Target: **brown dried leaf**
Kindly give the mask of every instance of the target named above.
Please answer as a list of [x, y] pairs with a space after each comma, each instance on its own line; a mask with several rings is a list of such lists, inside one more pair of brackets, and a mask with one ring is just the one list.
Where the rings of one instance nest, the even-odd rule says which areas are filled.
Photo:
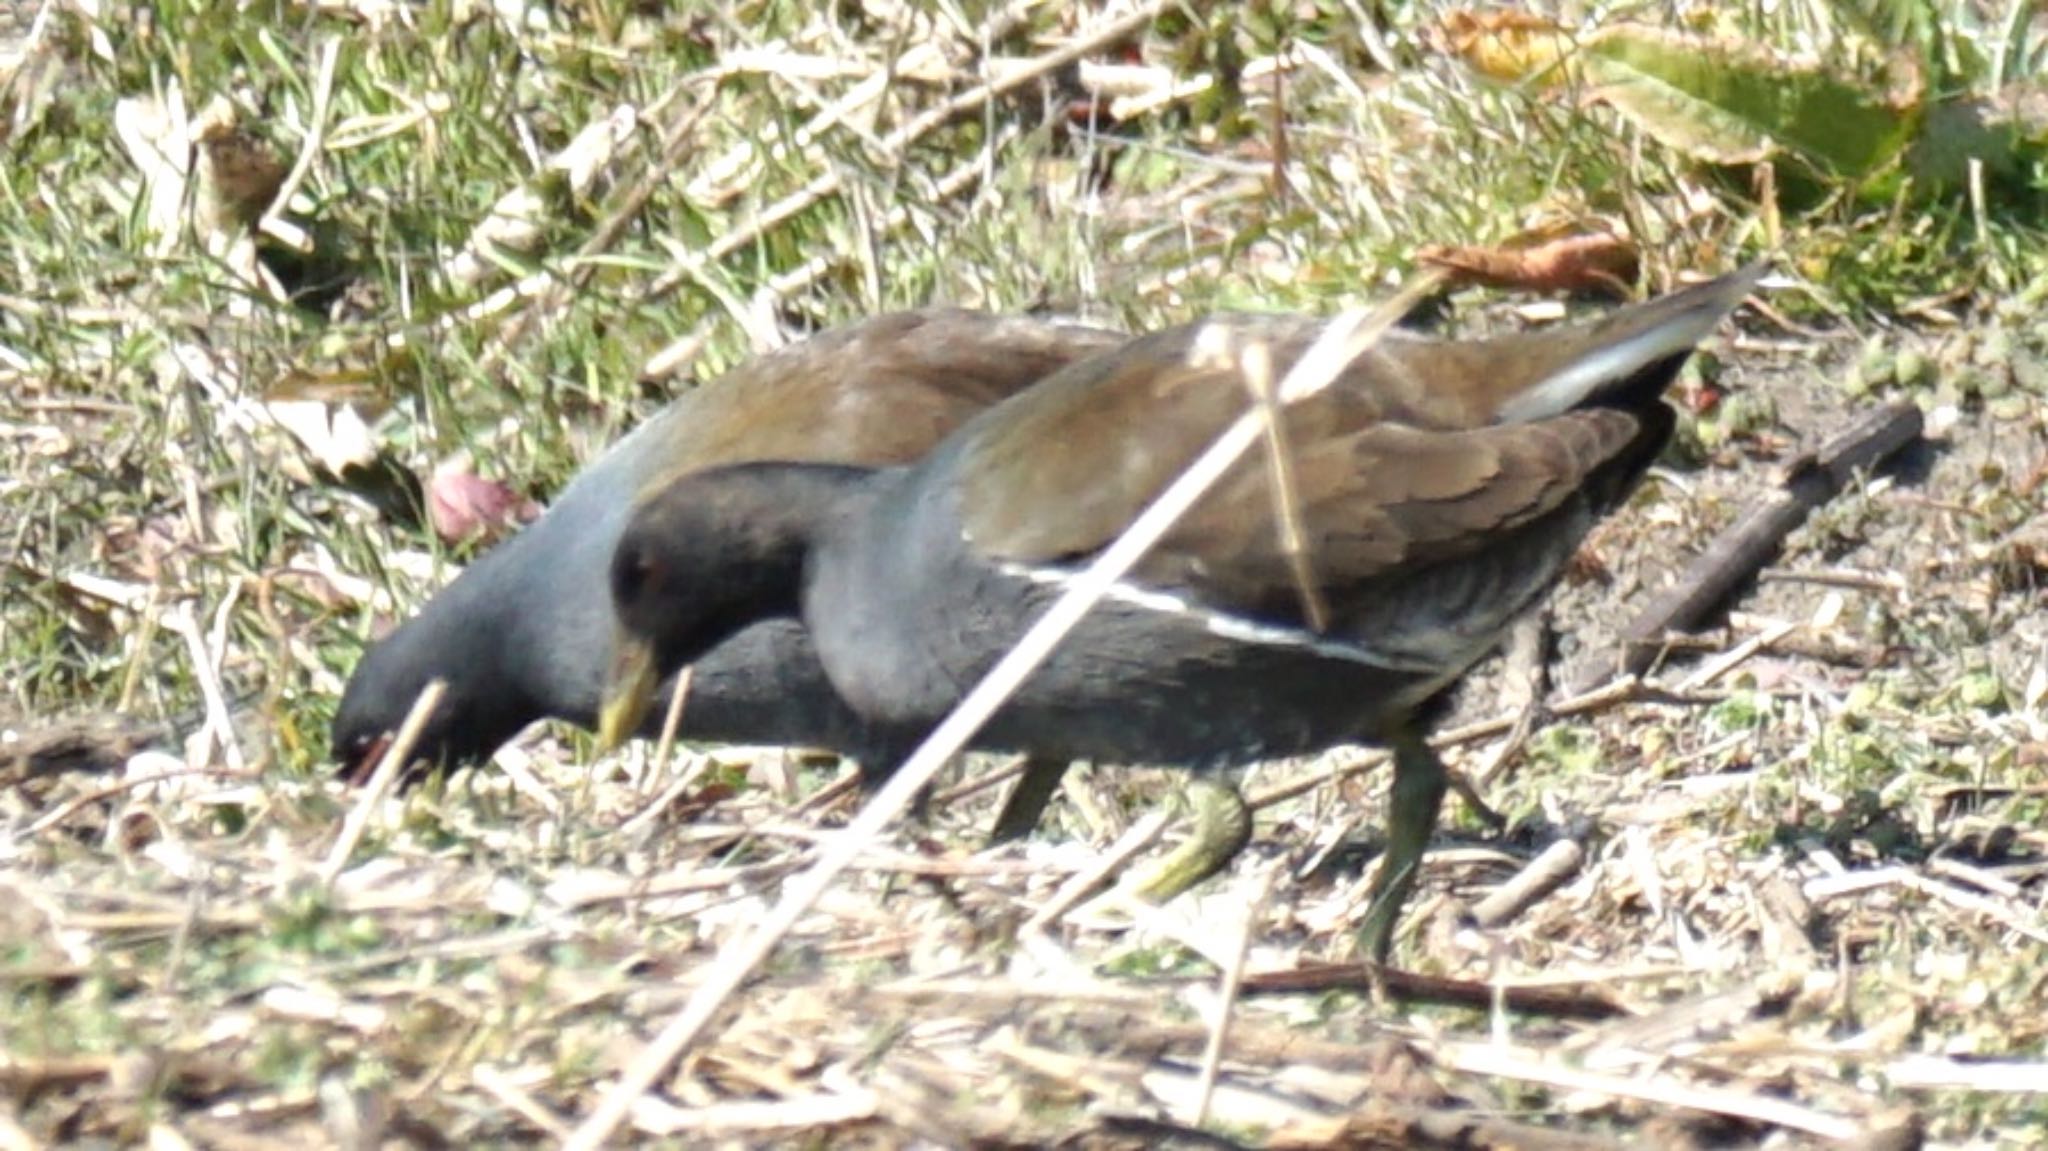
[[1627, 297], [1638, 272], [1638, 249], [1628, 237], [1599, 233], [1564, 237], [1521, 247], [1426, 246], [1416, 254], [1420, 263], [1449, 270], [1453, 284], [1474, 284], [1544, 293], [1599, 293]]
[[199, 187], [198, 210], [215, 231], [253, 230], [282, 188], [288, 168], [267, 145], [229, 119], [212, 119], [201, 126], [197, 134]]
[[1454, 10], [1443, 17], [1438, 32], [1439, 47], [1489, 78], [1505, 83], [1533, 82], [1545, 88], [1572, 78], [1571, 62], [1576, 49], [1576, 40], [1555, 21], [1530, 13], [1513, 10], [1478, 11]]

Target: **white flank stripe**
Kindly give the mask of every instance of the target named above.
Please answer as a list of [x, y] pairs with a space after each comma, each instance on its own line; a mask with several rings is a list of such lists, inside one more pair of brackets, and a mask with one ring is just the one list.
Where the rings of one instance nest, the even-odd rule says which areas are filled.
[[[1161, 613], [1199, 617], [1211, 633], [1228, 640], [1262, 645], [1297, 648], [1319, 655], [1391, 671], [1436, 676], [1463, 663], [1457, 656], [1428, 660], [1388, 656], [1354, 643], [1337, 640], [1301, 629], [1275, 625], [1197, 605], [1175, 594], [1117, 582], [1104, 594], [1106, 600]], [[1003, 562], [996, 565], [1003, 574], [1021, 577], [1042, 585], [1064, 587], [1074, 576], [1070, 570]]]

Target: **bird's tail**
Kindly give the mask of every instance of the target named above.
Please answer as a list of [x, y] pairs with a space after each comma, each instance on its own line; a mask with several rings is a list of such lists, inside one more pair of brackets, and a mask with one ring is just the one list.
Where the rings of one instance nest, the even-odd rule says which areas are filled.
[[1576, 332], [1578, 339], [1563, 339], [1553, 330], [1542, 344], [1531, 341], [1531, 354], [1543, 362], [1531, 364], [1530, 382], [1512, 391], [1495, 410], [1496, 423], [1522, 423], [1545, 419], [1588, 404], [1613, 404], [1633, 407], [1659, 396], [1696, 345], [1750, 294], [1766, 270], [1761, 261], [1712, 281], [1619, 311]]

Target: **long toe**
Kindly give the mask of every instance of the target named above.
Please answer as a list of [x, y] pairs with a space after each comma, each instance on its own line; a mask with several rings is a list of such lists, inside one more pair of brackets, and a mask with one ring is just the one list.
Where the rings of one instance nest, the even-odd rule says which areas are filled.
[[1164, 903], [1227, 867], [1249, 842], [1252, 828], [1251, 812], [1237, 788], [1227, 781], [1204, 779], [1189, 784], [1194, 804], [1194, 824], [1186, 841], [1158, 865], [1151, 875], [1135, 885], [1135, 893], [1152, 903]]

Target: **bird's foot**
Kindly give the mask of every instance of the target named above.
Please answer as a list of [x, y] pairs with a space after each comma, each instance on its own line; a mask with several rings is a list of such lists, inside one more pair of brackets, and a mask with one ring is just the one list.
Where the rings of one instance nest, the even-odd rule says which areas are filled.
[[1197, 780], [1190, 784], [1194, 806], [1194, 825], [1188, 839], [1133, 888], [1137, 896], [1153, 903], [1164, 903], [1224, 869], [1249, 844], [1252, 828], [1251, 811], [1234, 785], [1220, 780]]

